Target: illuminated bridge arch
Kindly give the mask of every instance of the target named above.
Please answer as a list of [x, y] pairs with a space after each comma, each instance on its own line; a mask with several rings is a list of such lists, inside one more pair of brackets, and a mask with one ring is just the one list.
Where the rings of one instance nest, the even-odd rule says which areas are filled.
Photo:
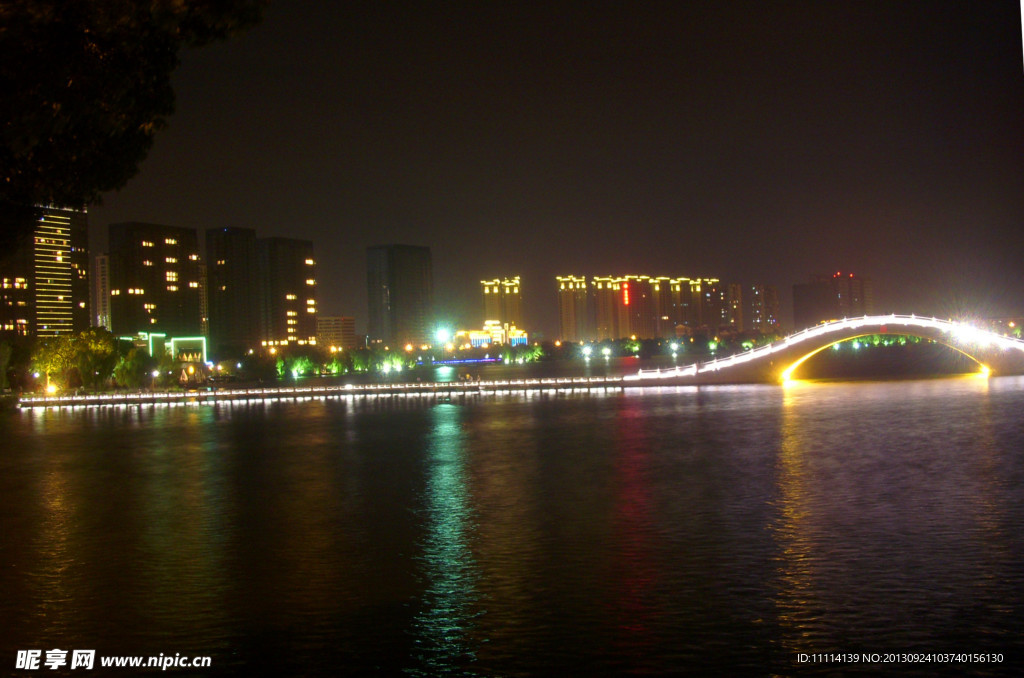
[[837, 343], [865, 336], [884, 334], [916, 336], [946, 345], [962, 353], [978, 363], [983, 374], [1024, 374], [1024, 341], [976, 328], [969, 324], [923, 317], [891, 314], [886, 316], [868, 316], [825, 323], [796, 333], [766, 346], [707, 362], [665, 370], [644, 370], [624, 378], [627, 383], [653, 384], [666, 382], [694, 384], [713, 383], [778, 383], [787, 380], [798, 366], [817, 353]]

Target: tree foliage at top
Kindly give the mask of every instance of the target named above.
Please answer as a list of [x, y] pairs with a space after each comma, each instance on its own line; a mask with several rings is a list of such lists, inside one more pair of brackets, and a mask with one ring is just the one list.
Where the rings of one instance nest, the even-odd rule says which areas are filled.
[[257, 22], [267, 0], [4, 0], [0, 5], [0, 175], [0, 229], [10, 238], [31, 224], [34, 205], [82, 206], [97, 203], [102, 192], [121, 188], [133, 176], [175, 107], [171, 79], [181, 47], [202, 45], [226, 37]]

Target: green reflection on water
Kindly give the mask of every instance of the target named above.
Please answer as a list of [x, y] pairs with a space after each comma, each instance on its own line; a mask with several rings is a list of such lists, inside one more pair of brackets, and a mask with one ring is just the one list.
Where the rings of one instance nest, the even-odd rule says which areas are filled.
[[465, 442], [460, 422], [460, 407], [442, 403], [432, 410], [433, 426], [426, 452], [427, 479], [423, 514], [427, 532], [422, 544], [421, 565], [427, 583], [421, 601], [421, 610], [413, 621], [417, 657], [422, 665], [408, 671], [414, 675], [470, 675], [463, 665], [474, 660], [475, 655], [468, 636], [473, 626], [479, 573], [469, 545], [469, 538], [474, 526], [471, 496], [466, 484]]

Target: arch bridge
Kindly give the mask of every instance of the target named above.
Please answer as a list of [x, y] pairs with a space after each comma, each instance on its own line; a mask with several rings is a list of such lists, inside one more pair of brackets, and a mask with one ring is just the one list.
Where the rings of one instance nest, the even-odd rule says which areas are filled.
[[872, 335], [900, 335], [915, 336], [940, 343], [962, 353], [978, 363], [980, 372], [986, 374], [1024, 374], [1024, 341], [976, 328], [966, 323], [915, 316], [894, 314], [885, 316], [867, 316], [824, 323], [801, 331], [765, 346], [706, 362], [659, 370], [641, 370], [637, 374], [624, 377], [626, 385], [744, 383], [780, 383], [789, 380], [795, 369], [817, 353], [840, 342]]

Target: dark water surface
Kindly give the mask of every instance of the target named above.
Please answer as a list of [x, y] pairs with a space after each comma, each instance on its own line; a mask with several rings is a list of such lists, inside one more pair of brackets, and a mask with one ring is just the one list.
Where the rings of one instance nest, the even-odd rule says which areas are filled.
[[[649, 389], [602, 393], [481, 395], [451, 401], [399, 397], [17, 412], [0, 418], [0, 659], [14, 675], [90, 675], [85, 670], [14, 672], [17, 649], [95, 649], [98, 655], [210, 655], [211, 669], [169, 669], [166, 675], [448, 675], [791, 674], [1019, 675], [1024, 646], [1024, 378], [956, 378], [920, 381]], [[1003, 664], [886, 666], [798, 664], [798, 653], [849, 652], [996, 652]], [[109, 675], [138, 675], [139, 671], [112, 668]]]

